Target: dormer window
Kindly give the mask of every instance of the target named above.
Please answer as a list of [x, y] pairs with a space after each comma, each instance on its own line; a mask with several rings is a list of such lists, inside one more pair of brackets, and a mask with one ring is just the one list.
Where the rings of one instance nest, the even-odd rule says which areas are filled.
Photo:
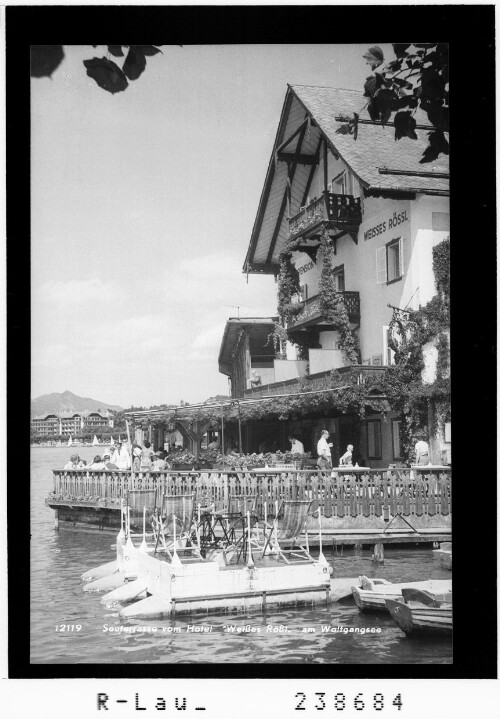
[[346, 171], [342, 171], [341, 173], [334, 178], [330, 184], [329, 190], [335, 194], [342, 195], [351, 194], [350, 189], [349, 175]]

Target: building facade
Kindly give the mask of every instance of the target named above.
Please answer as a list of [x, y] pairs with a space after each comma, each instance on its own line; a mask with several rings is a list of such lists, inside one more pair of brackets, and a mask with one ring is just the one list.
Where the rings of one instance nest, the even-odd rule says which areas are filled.
[[[405, 138], [395, 141], [393, 125], [374, 122], [358, 110], [365, 103], [361, 92], [319, 87], [289, 85], [243, 269], [246, 274], [263, 273], [278, 276], [280, 320], [285, 332], [279, 356], [265, 370], [271, 382], [245, 388], [242, 396], [273, 395], [278, 391], [297, 392], [302, 377], [313, 383], [336, 369], [343, 373], [347, 367], [359, 367], [357, 378], [394, 365], [398, 326], [393, 320], [425, 306], [438, 292], [433, 267], [433, 249], [450, 237], [448, 162], [443, 154], [432, 163], [420, 163], [427, 143], [426, 116], [415, 118], [419, 126], [419, 140]], [[354, 432], [355, 420], [338, 412], [332, 395], [331, 412], [317, 421], [303, 415], [296, 422], [315, 422], [309, 443], [312, 450], [322, 424], [331, 431], [336, 453], [342, 453], [347, 443], [358, 443], [358, 458], [373, 468], [401, 461], [400, 432], [402, 418], [388, 408], [383, 414], [371, 412], [369, 405], [361, 426]], [[343, 327], [325, 311], [325, 286], [332, 288], [345, 316]], [[444, 427], [439, 427], [439, 441], [434, 444], [434, 464], [450, 458]], [[298, 274], [295, 290], [287, 299], [283, 272], [284, 256]], [[435, 347], [431, 341], [425, 351], [427, 381], [432, 381]], [[345, 118], [358, 112], [357, 138], [345, 130]], [[230, 346], [230, 336], [226, 331], [221, 351], [227, 358], [238, 348]], [[233, 378], [234, 368], [228, 362], [220, 369]], [[346, 338], [350, 335], [355, 351], [346, 352]]]
[[48, 414], [32, 418], [31, 421], [31, 429], [37, 434], [41, 436], [54, 436], [78, 434], [87, 430], [92, 431], [97, 431], [105, 427], [114, 427], [114, 414], [107, 409], [105, 412], [89, 411], [72, 413]]

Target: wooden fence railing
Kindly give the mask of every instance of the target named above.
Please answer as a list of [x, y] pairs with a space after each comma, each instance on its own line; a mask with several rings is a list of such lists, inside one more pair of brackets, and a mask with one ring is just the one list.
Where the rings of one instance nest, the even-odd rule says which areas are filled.
[[117, 506], [126, 496], [127, 489], [157, 489], [158, 504], [163, 493], [178, 495], [196, 493], [196, 502], [202, 505], [214, 503], [217, 509], [227, 508], [230, 495], [257, 495], [257, 512], [263, 517], [265, 503], [269, 515], [274, 513], [275, 502], [284, 499], [312, 499], [314, 512], [320, 505], [324, 517], [378, 517], [390, 515], [415, 516], [451, 515], [451, 469], [423, 469], [419, 470], [399, 469], [380, 469], [353, 473], [348, 471], [331, 474], [314, 470], [294, 470], [262, 472], [230, 471], [183, 472], [167, 471], [137, 473], [132, 477], [130, 471], [54, 471], [54, 490], [49, 499], [55, 504], [68, 502]]

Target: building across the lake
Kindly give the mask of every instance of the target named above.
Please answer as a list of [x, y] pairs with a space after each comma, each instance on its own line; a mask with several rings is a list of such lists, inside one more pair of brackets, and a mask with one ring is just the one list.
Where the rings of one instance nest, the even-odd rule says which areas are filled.
[[[431, 127], [425, 114], [416, 112], [418, 139], [403, 138], [395, 142], [394, 123], [373, 122], [362, 108], [366, 100], [360, 91], [308, 86], [289, 86], [286, 96], [243, 268], [246, 275], [266, 273], [278, 278], [278, 317], [228, 319], [219, 354], [219, 370], [230, 377], [232, 398], [257, 398], [272, 395], [302, 393], [322, 386], [333, 369], [359, 384], [394, 364], [396, 345], [404, 340], [406, 310], [419, 310], [438, 294], [439, 284], [434, 263], [436, 248], [449, 242], [450, 229], [448, 156], [442, 155], [432, 162], [421, 163]], [[278, 433], [282, 445], [291, 430], [300, 434], [306, 448], [313, 451], [321, 428], [329, 429], [334, 446], [332, 451], [334, 464], [349, 443], [355, 443], [358, 459], [375, 468], [401, 461], [400, 432], [402, 418], [386, 404], [384, 412], [367, 405], [361, 423], [337, 406], [333, 392], [329, 409], [318, 412], [296, 412]], [[443, 421], [437, 426], [431, 439], [431, 459], [437, 464], [450, 461], [450, 426]], [[424, 347], [425, 368], [421, 381], [431, 383], [436, 379], [437, 351], [433, 340]], [[278, 432], [276, 420], [265, 427], [266, 434]], [[279, 348], [276, 353], [269, 338], [273, 333]], [[328, 311], [334, 296], [336, 315]], [[449, 325], [439, 333], [449, 339]], [[351, 121], [358, 114], [355, 131]]]
[[92, 431], [114, 426], [114, 414], [108, 410], [103, 411], [105, 412], [89, 411], [69, 413], [48, 413], [31, 419], [31, 429], [37, 434], [41, 436], [54, 436], [76, 434], [87, 429]]

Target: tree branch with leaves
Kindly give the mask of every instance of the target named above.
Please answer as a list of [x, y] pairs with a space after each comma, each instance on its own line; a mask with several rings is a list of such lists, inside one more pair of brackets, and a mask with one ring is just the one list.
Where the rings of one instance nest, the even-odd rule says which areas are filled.
[[[392, 44], [396, 58], [385, 64], [383, 51], [377, 46], [370, 47], [363, 56], [373, 72], [366, 80], [364, 86], [364, 95], [368, 100], [360, 111], [366, 108], [372, 121], [386, 125], [394, 114], [395, 141], [407, 137], [414, 140], [418, 139], [415, 115], [418, 108], [426, 113], [429, 122], [434, 128], [428, 135], [428, 144], [419, 163], [432, 162], [442, 154], [449, 154], [449, 143], [445, 133], [449, 132], [449, 74], [448, 45], [444, 43], [415, 43], [413, 44]], [[343, 134], [352, 134], [355, 140], [358, 134], [359, 113], [354, 113], [336, 132]]]
[[[100, 58], [96, 57], [82, 61], [88, 75], [103, 89], [113, 94], [123, 91], [128, 87], [129, 81], [135, 81], [140, 77], [146, 68], [147, 62], [146, 58], [161, 53], [160, 46], [148, 45], [107, 45], [107, 55]], [[31, 50], [31, 76], [36, 78], [51, 77], [54, 72], [60, 65], [65, 57], [63, 45], [32, 45]], [[125, 58], [121, 67], [114, 61], [110, 57], [119, 58]], [[93, 44], [93, 48], [99, 47]]]

